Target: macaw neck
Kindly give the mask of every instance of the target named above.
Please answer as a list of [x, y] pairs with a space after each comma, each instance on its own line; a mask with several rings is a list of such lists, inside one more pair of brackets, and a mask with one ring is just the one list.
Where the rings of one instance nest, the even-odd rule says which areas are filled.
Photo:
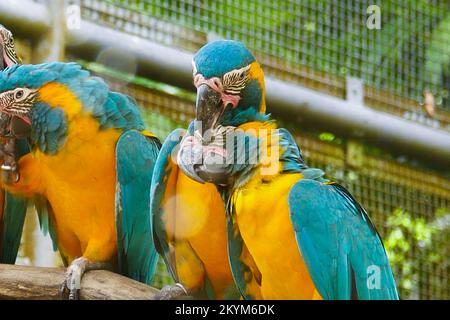
[[38, 103], [33, 108], [31, 112], [31, 132], [30, 141], [33, 149], [37, 149], [44, 153], [51, 154], [55, 154], [64, 144], [66, 140], [68, 132], [68, 120], [66, 115], [61, 108], [53, 108], [44, 103]]
[[238, 170], [232, 188], [248, 187], [249, 183], [267, 183], [273, 179], [281, 173], [300, 173], [310, 169], [304, 162], [300, 149], [291, 134], [285, 128], [278, 128], [275, 122], [248, 122], [238, 127], [236, 130], [241, 130], [250, 137], [257, 139], [258, 147], [258, 159], [256, 163], [248, 163], [245, 167]]
[[[69, 173], [69, 168], [73, 168], [84, 167], [83, 162], [99, 161], [104, 155], [114, 159], [115, 146], [123, 130], [113, 128], [101, 130], [99, 122], [89, 114], [83, 113], [73, 117], [69, 123], [68, 121], [63, 134], [58, 138], [58, 134], [51, 132], [41, 134], [47, 138], [42, 141], [35, 141], [33, 156], [40, 164], [60, 175]], [[104, 166], [109, 164], [99, 162], [98, 166]], [[42, 128], [48, 128], [43, 126]]]
[[33, 145], [43, 152], [49, 154], [55, 154], [65, 143], [72, 130], [82, 128], [78, 135], [83, 135], [87, 139], [95, 135], [97, 131], [115, 129], [120, 132], [127, 130], [135, 129], [140, 131], [145, 128], [138, 108], [134, 100], [126, 95], [109, 91], [107, 86], [97, 80], [92, 80], [90, 84], [88, 80], [82, 83], [76, 92], [64, 84], [56, 83], [48, 83], [39, 89], [39, 102], [34, 105], [31, 111], [32, 130], [31, 139]]
[[221, 125], [226, 126], [232, 126], [237, 127], [243, 125], [247, 123], [258, 122], [265, 122], [270, 120], [271, 115], [269, 114], [262, 113], [254, 107], [250, 106], [246, 107], [239, 106], [233, 109], [230, 107], [226, 107], [228, 108], [224, 113], [220, 121]]
[[[250, 180], [255, 179], [269, 180], [280, 172], [280, 155], [281, 149], [280, 149], [278, 129], [275, 122], [269, 121], [261, 122], [256, 121], [244, 123], [236, 128], [235, 133], [243, 137], [236, 140], [241, 141], [245, 139], [244, 146], [235, 146], [235, 151], [238, 156], [237, 161], [234, 167], [236, 173], [232, 188], [237, 188], [245, 186]], [[245, 155], [245, 159], [239, 156], [241, 154]]]

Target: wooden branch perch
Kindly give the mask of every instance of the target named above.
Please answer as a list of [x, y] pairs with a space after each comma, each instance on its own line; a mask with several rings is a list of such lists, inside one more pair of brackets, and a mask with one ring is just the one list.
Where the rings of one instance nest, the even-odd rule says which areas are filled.
[[[59, 268], [25, 267], [26, 266], [8, 265], [0, 264], [0, 299], [49, 299], [51, 300], [60, 299], [59, 289], [65, 278], [65, 269]], [[86, 272], [82, 280], [80, 298], [84, 300], [119, 300], [123, 299], [128, 300], [151, 300], [158, 290], [149, 286], [109, 271], [99, 270]]]

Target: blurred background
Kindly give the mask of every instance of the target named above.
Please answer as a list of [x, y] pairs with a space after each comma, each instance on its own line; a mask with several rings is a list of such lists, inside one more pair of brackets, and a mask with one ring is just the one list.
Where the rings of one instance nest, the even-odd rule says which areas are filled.
[[[366, 208], [382, 235], [403, 299], [450, 299], [450, 2], [446, 0], [335, 0], [276, 0], [268, 1], [234, 0], [217, 1], [209, 0], [84, 0], [74, 1], [52, 0], [0, 0], [0, 22], [14, 33], [19, 54], [27, 64], [58, 60], [79, 62], [93, 73], [105, 78], [113, 89], [133, 96], [140, 104], [149, 129], [163, 139], [176, 127], [185, 127], [194, 116], [195, 93], [191, 78], [191, 61], [193, 53], [210, 40], [223, 38], [240, 40], [250, 48], [263, 66], [267, 80], [268, 110], [294, 134], [308, 164], [325, 170], [329, 176], [343, 183]], [[41, 233], [35, 212], [30, 211], [27, 217], [18, 264], [48, 266], [62, 265], [58, 255], [52, 252], [49, 238]], [[158, 287], [171, 281], [161, 262], [154, 285]]]

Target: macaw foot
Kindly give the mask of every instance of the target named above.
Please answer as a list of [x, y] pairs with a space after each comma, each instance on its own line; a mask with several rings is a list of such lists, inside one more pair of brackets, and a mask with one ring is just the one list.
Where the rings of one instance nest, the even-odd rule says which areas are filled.
[[153, 299], [156, 300], [175, 300], [179, 299], [186, 298], [186, 299], [190, 297], [187, 291], [184, 287], [184, 286], [178, 283], [174, 284], [176, 285], [167, 285], [162, 288], [159, 293], [155, 295]]
[[81, 257], [74, 260], [67, 269], [65, 279], [60, 289], [62, 299], [78, 300], [81, 287], [81, 281], [83, 276], [86, 271], [93, 270], [104, 269], [108, 269], [109, 265], [108, 263], [100, 262], [93, 262], [84, 257]]

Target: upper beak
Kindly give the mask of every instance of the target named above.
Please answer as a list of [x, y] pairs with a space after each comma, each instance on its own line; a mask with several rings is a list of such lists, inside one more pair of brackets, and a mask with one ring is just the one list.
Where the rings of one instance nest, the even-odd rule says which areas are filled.
[[203, 84], [198, 87], [197, 91], [196, 110], [196, 114], [197, 120], [201, 122], [203, 133], [210, 129], [213, 129], [222, 113], [222, 104], [221, 95], [206, 84]]

